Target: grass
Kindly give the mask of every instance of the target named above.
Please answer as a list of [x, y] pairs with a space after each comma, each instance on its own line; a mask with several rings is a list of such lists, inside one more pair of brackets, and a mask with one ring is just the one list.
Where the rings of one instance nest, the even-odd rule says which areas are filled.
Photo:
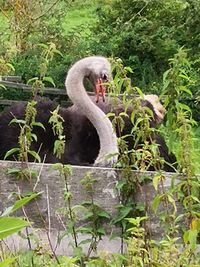
[[88, 26], [93, 24], [96, 20], [95, 14], [95, 10], [97, 7], [96, 1], [86, 0], [84, 3], [84, 5], [82, 1], [78, 2], [70, 8], [63, 21], [62, 27], [63, 25], [64, 34], [69, 34], [69, 33], [74, 31], [75, 28], [82, 28], [82, 35], [84, 34], [88, 34], [90, 33], [90, 29], [89, 31]]

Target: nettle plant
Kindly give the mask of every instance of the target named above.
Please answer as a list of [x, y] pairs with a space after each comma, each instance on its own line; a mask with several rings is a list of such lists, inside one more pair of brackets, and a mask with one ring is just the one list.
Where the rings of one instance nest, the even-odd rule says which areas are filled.
[[[85, 190], [87, 197], [87, 199], [82, 202], [78, 204], [73, 205], [74, 201], [74, 196], [71, 190], [70, 191], [72, 181], [71, 179], [73, 171], [72, 167], [69, 165], [64, 165], [59, 163], [53, 164], [53, 168], [59, 172], [61, 178], [64, 182], [65, 186], [64, 191], [64, 196], [65, 206], [57, 212], [66, 217], [66, 229], [60, 236], [59, 240], [60, 242], [65, 235], [72, 237], [71, 245], [73, 249], [73, 254], [77, 259], [80, 265], [81, 266], [85, 266], [85, 261], [89, 260], [92, 253], [98, 255], [98, 245], [102, 237], [106, 235], [106, 231], [104, 228], [103, 224], [106, 220], [110, 219], [110, 215], [98, 205], [95, 201], [94, 196], [95, 188], [97, 181], [93, 176], [92, 172], [87, 172], [83, 178], [80, 182], [83, 190]], [[87, 244], [87, 250], [84, 251], [83, 249]], [[82, 238], [79, 236], [82, 235]]]
[[191, 64], [187, 58], [187, 51], [181, 48], [171, 61], [170, 59], [170, 69], [166, 71], [163, 77], [163, 93], [168, 94], [165, 100], [165, 104], [169, 111], [167, 114], [167, 126], [169, 134], [169, 140], [175, 140], [177, 144], [177, 159], [180, 171], [182, 174], [180, 181], [173, 189], [173, 193], [183, 205], [183, 209], [184, 213], [181, 215], [186, 223], [183, 229], [184, 233], [183, 237], [186, 244], [189, 243], [192, 248], [196, 247], [197, 238], [200, 232], [200, 201], [199, 197], [200, 187], [200, 178], [197, 174], [198, 166], [197, 155], [197, 151], [195, 148], [195, 139], [193, 131], [193, 128], [196, 124], [192, 117], [192, 112], [188, 106], [182, 102], [187, 97], [192, 97], [191, 87], [196, 84], [192, 74]]
[[[121, 93], [121, 96], [125, 111], [117, 115], [113, 113], [107, 114], [113, 118], [113, 125], [122, 130], [125, 124], [124, 121], [127, 116], [126, 112], [129, 105], [134, 105], [134, 111], [131, 115], [131, 119], [133, 126], [130, 135], [120, 136], [119, 140], [120, 150], [121, 154], [117, 166], [122, 167], [123, 171], [122, 179], [118, 183], [117, 187], [120, 192], [121, 198], [121, 203], [118, 207], [118, 216], [112, 221], [116, 224], [121, 225], [122, 230], [121, 237], [127, 239], [127, 229], [130, 228], [130, 223], [138, 224], [146, 220], [153, 215], [148, 213], [144, 205], [136, 204], [132, 197], [135, 189], [139, 187], [141, 190], [141, 184], [146, 180], [150, 180], [145, 175], [139, 176], [135, 175], [135, 180], [131, 179], [130, 170], [133, 168], [140, 171], [146, 171], [151, 164], [157, 171], [152, 180], [155, 191], [155, 196], [150, 206], [158, 218], [163, 231], [164, 238], [159, 242], [155, 242], [147, 236], [148, 231], [142, 227], [140, 236], [134, 232], [134, 238], [130, 238], [128, 243], [131, 253], [131, 264], [137, 264], [137, 266], [146, 266], [145, 264], [169, 264], [169, 255], [176, 254], [181, 260], [175, 261], [172, 266], [180, 266], [199, 262], [199, 259], [194, 259], [195, 251], [197, 247], [198, 238], [200, 231], [200, 222], [199, 177], [196, 175], [197, 171], [197, 164], [193, 128], [197, 124], [192, 118], [192, 113], [189, 107], [184, 103], [184, 99], [192, 96], [191, 87], [195, 82], [190, 63], [187, 59], [187, 54], [184, 49], [180, 49], [170, 61], [170, 68], [163, 74], [163, 90], [162, 95], [167, 112], [166, 117], [166, 126], [161, 127], [161, 132], [167, 132], [169, 146], [177, 148], [172, 152], [176, 153], [178, 165], [178, 170], [181, 174], [180, 178], [177, 178], [178, 174], [171, 175], [171, 186], [168, 188], [165, 187], [166, 174], [160, 170], [164, 163], [163, 159], [160, 157], [157, 145], [148, 141], [149, 136], [155, 131], [160, 131], [159, 129], [151, 129], [149, 122], [152, 117], [151, 111], [147, 109], [142, 108], [136, 95], [142, 97], [142, 93], [140, 89], [136, 87], [132, 87], [130, 81], [127, 77], [127, 72], [131, 71], [130, 68], [123, 68], [120, 60], [115, 61], [115, 70], [117, 74], [114, 79], [117, 95]], [[143, 214], [147, 216], [138, 223], [125, 219], [128, 217], [135, 217], [140, 216]], [[135, 145], [131, 151], [127, 149], [126, 138], [133, 138]], [[186, 248], [181, 252], [179, 246], [181, 236]], [[142, 147], [137, 148], [137, 142], [141, 140], [143, 143]], [[111, 95], [116, 96], [111, 88]], [[156, 261], [152, 253], [156, 253]], [[135, 243], [135, 235], [138, 239]], [[139, 248], [136, 245], [139, 241]], [[158, 247], [162, 248], [161, 253]], [[147, 223], [143, 223], [144, 227]]]
[[[120, 203], [116, 208], [118, 213], [111, 221], [109, 214], [102, 209], [94, 200], [94, 194], [96, 179], [89, 172], [84, 178], [81, 183], [88, 196], [88, 200], [73, 206], [73, 195], [70, 189], [70, 178], [72, 174], [72, 169], [69, 165], [55, 164], [54, 169], [58, 170], [65, 184], [64, 193], [65, 207], [61, 210], [67, 218], [66, 230], [60, 238], [61, 240], [64, 235], [71, 235], [73, 239], [72, 245], [77, 266], [194, 266], [198, 266], [199, 260], [196, 253], [197, 241], [200, 230], [200, 221], [199, 178], [196, 174], [195, 153], [193, 131], [194, 122], [191, 111], [188, 106], [183, 103], [184, 98], [192, 95], [190, 88], [195, 82], [192, 75], [190, 65], [187, 59], [187, 52], [181, 48], [172, 60], [170, 58], [170, 68], [163, 74], [163, 94], [164, 104], [167, 110], [166, 119], [166, 125], [157, 129], [150, 127], [150, 121], [153, 115], [152, 111], [147, 108], [141, 107], [140, 100], [143, 96], [142, 91], [137, 87], [132, 86], [127, 74], [132, 71], [129, 67], [124, 68], [120, 59], [113, 61], [113, 70], [115, 74], [113, 82], [110, 86], [110, 94], [114, 99], [114, 105], [119, 103], [117, 99], [119, 95], [124, 109], [119, 115], [111, 111], [108, 115], [112, 120], [113, 125], [121, 134], [119, 138], [120, 156], [116, 166], [122, 169], [122, 175], [116, 186], [120, 196]], [[132, 169], [139, 171], [145, 171], [152, 165], [156, 171], [151, 181], [156, 193], [150, 204], [152, 211], [156, 214], [163, 232], [163, 238], [159, 241], [152, 240], [148, 235], [146, 224], [151, 216], [146, 207], [146, 203], [135, 203], [133, 195], [138, 188], [142, 190], [142, 184], [151, 179], [144, 174], [133, 176]], [[164, 161], [159, 154], [158, 145], [153, 141], [149, 142], [149, 137], [158, 131], [167, 132], [168, 144], [175, 148], [178, 164], [178, 170], [182, 175], [177, 179], [178, 173], [172, 176], [170, 187], [166, 189], [164, 185], [167, 175], [161, 171]], [[29, 153], [39, 161], [38, 154], [31, 151], [31, 142], [38, 138], [32, 133], [33, 127], [44, 127], [35, 121], [36, 113], [35, 107], [36, 103], [32, 100], [27, 107], [25, 121], [13, 121], [21, 124], [21, 133], [19, 138], [21, 146], [19, 150], [10, 152], [18, 152], [20, 160], [27, 161]], [[91, 253], [98, 254], [98, 243], [106, 233], [103, 224], [105, 220], [110, 220], [110, 224], [121, 228], [121, 254], [103, 255], [94, 259], [90, 259]], [[59, 116], [59, 106], [52, 114], [50, 121], [54, 132], [58, 137], [53, 151], [61, 158], [66, 140], [63, 134], [63, 119]], [[128, 114], [129, 106], [134, 107], [131, 115], [132, 131], [123, 137], [123, 131]], [[45, 70], [39, 79], [35, 79], [36, 87], [44, 82]], [[129, 149], [127, 145], [127, 139], [134, 141], [133, 149]], [[85, 233], [88, 237], [80, 242], [78, 236]], [[88, 252], [83, 252], [84, 244], [88, 244]], [[178, 201], [182, 205], [181, 212], [177, 212], [181, 208], [177, 207]], [[85, 221], [84, 227], [79, 225], [80, 221]], [[126, 242], [127, 252], [123, 249]], [[180, 247], [180, 242], [184, 242], [184, 246]], [[85, 215], [81, 218], [80, 213]]]
[[[111, 112], [107, 115], [112, 119], [113, 126], [117, 129], [120, 134], [119, 139], [119, 143], [120, 151], [119, 160], [116, 167], [121, 167], [127, 169], [128, 165], [131, 169], [135, 169], [139, 171], [144, 171], [148, 170], [151, 165], [156, 169], [161, 169], [164, 163], [163, 159], [159, 155], [158, 146], [155, 141], [151, 138], [158, 129], [150, 127], [150, 122], [153, 117], [153, 113], [150, 108], [141, 106], [141, 100], [144, 95], [140, 88], [131, 85], [131, 80], [126, 76], [133, 71], [128, 67], [123, 67], [121, 59], [116, 59], [118, 60], [113, 61], [113, 72], [116, 73], [110, 88], [110, 94], [112, 97], [121, 98], [121, 104], [123, 107], [123, 111], [118, 114]], [[125, 126], [125, 120], [130, 116], [131, 121], [132, 125], [132, 129], [130, 133], [123, 135], [123, 130]], [[130, 150], [127, 145], [128, 140], [132, 142], [133, 148]], [[119, 101], [113, 101], [113, 107], [119, 103]], [[126, 114], [131, 107], [131, 114]]]
[[20, 130], [20, 134], [18, 139], [19, 147], [17, 148], [13, 148], [6, 153], [5, 158], [5, 159], [15, 153], [19, 154], [18, 155], [18, 160], [22, 162], [23, 163], [27, 163], [29, 160], [29, 155], [30, 155], [35, 158], [39, 163], [41, 160], [37, 152], [32, 150], [31, 149], [31, 145], [33, 141], [37, 141], [37, 137], [33, 132], [33, 127], [38, 126], [36, 127], [41, 127], [45, 130], [43, 125], [39, 122], [36, 122], [35, 119], [37, 112], [35, 106], [37, 102], [33, 100], [27, 104], [25, 112], [25, 116], [24, 120], [15, 118], [11, 120], [10, 124], [15, 123], [19, 124]]
[[41, 57], [41, 62], [39, 66], [39, 76], [37, 77], [32, 78], [28, 80], [27, 84], [31, 84], [32, 86], [32, 90], [33, 96], [37, 95], [38, 93], [43, 94], [44, 89], [45, 85], [46, 82], [54, 86], [55, 88], [55, 84], [52, 77], [48, 76], [47, 75], [48, 68], [50, 63], [55, 55], [56, 54], [63, 56], [61, 52], [57, 49], [56, 48], [55, 44], [50, 42], [51, 43], [45, 44], [38, 44], [38, 48], [39, 46], [42, 50]]
[[[39, 77], [35, 77], [29, 80], [27, 84], [32, 84], [33, 100], [29, 101], [25, 109], [25, 118], [23, 119], [13, 118], [10, 123], [17, 123], [20, 128], [20, 133], [18, 141], [19, 147], [10, 150], [5, 154], [5, 159], [14, 154], [18, 154], [17, 159], [24, 163], [28, 163], [30, 156], [34, 158], [36, 162], [41, 162], [41, 159], [39, 155], [39, 151], [35, 151], [31, 149], [31, 146], [34, 141], [37, 142], [37, 137], [34, 133], [34, 127], [41, 127], [45, 132], [45, 126], [41, 123], [36, 121], [37, 111], [36, 104], [37, 106], [37, 102], [34, 97], [39, 93], [43, 93], [43, 90], [45, 86], [45, 82], [48, 82], [55, 86], [52, 77], [46, 76], [49, 64], [55, 54], [63, 55], [58, 51], [53, 43], [49, 43], [48, 45], [42, 44], [38, 45], [43, 49], [41, 56], [41, 63], [39, 67]], [[65, 137], [63, 134], [63, 125], [62, 127], [63, 120], [59, 113], [59, 105], [55, 110], [51, 112], [52, 115], [49, 120], [49, 123], [52, 124], [52, 128], [54, 133], [58, 138], [55, 142], [54, 149], [54, 153], [59, 159], [64, 152], [65, 142]]]

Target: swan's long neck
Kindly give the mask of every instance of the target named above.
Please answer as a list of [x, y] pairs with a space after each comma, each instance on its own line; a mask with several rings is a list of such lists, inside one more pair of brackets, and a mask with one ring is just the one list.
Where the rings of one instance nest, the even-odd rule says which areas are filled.
[[[91, 100], [88, 96], [85, 90], [83, 83], [84, 78], [87, 74], [87, 66], [92, 63], [88, 60], [81, 60], [74, 65], [69, 71], [66, 79], [65, 86], [66, 84], [67, 93], [72, 102], [76, 105], [82, 114], [86, 116], [91, 122], [96, 129], [100, 140], [100, 149], [99, 154], [94, 164], [97, 165], [107, 165], [113, 163], [117, 161], [118, 147], [116, 134], [115, 134], [111, 123], [102, 110], [97, 107]], [[110, 157], [113, 153], [112, 161]]]

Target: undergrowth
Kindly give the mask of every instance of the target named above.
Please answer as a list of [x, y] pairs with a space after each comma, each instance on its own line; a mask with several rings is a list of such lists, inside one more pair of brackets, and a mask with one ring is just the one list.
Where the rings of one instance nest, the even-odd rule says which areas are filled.
[[[55, 164], [54, 168], [58, 173], [64, 186], [63, 191], [64, 206], [57, 212], [65, 230], [59, 236], [57, 242], [60, 243], [66, 235], [71, 237], [72, 257], [58, 256], [47, 233], [49, 243], [51, 248], [50, 252], [46, 253], [40, 245], [30, 251], [17, 254], [5, 251], [1, 245], [0, 255], [1, 259], [0, 266], [84, 266], [88, 267], [99, 266], [117, 267], [122, 266], [155, 266], [190, 267], [199, 266], [200, 262], [198, 247], [200, 228], [200, 203], [199, 196], [200, 178], [197, 174], [198, 168], [196, 158], [197, 152], [195, 148], [196, 140], [193, 133], [193, 128], [196, 124], [192, 117], [192, 113], [189, 107], [181, 102], [183, 98], [192, 96], [191, 87], [195, 84], [195, 80], [191, 78], [190, 63], [187, 58], [187, 51], [181, 48], [170, 61], [170, 68], [163, 74], [163, 86], [162, 97], [167, 111], [165, 124], [160, 128], [153, 128], [149, 125], [153, 115], [148, 108], [141, 108], [140, 100], [144, 97], [141, 89], [132, 86], [127, 74], [133, 70], [129, 68], [124, 68], [119, 58], [113, 62], [115, 76], [113, 82], [110, 86], [110, 95], [115, 98], [121, 93], [121, 102], [124, 107], [124, 111], [117, 115], [111, 111], [108, 115], [112, 120], [113, 125], [123, 132], [124, 127], [130, 106], [134, 108], [130, 115], [132, 126], [131, 134], [119, 136], [120, 153], [119, 160], [116, 166], [121, 169], [121, 176], [116, 179], [116, 189], [119, 199], [119, 203], [116, 207], [115, 216], [112, 216], [95, 201], [95, 191], [98, 186], [98, 179], [91, 173], [86, 173], [80, 183], [87, 198], [78, 204], [74, 204], [74, 194], [71, 188], [73, 169], [69, 165]], [[18, 152], [19, 159], [23, 162], [28, 162], [28, 154], [34, 156], [36, 160], [40, 161], [37, 152], [31, 151], [31, 141], [38, 138], [32, 134], [33, 127], [44, 127], [35, 121], [35, 102], [33, 101], [27, 105], [25, 121], [17, 121], [17, 117], [13, 122], [19, 123], [21, 130], [19, 141], [20, 148], [16, 151], [9, 151], [8, 153]], [[159, 154], [158, 145], [149, 136], [166, 131], [169, 145], [176, 143], [176, 147], [173, 152], [177, 154], [177, 171], [169, 176], [161, 169], [166, 163]], [[107, 236], [106, 221], [113, 230], [112, 238], [116, 238], [115, 230], [118, 229], [117, 234], [118, 239], [121, 244], [121, 251], [117, 253], [99, 252], [99, 243]], [[51, 122], [58, 138], [54, 151], [60, 158], [65, 144], [65, 139], [62, 133], [63, 125], [63, 120], [58, 114], [58, 110], [54, 110]], [[41, 77], [32, 79], [40, 89], [44, 80], [46, 67]], [[2, 243], [4, 238], [1, 222], [6, 216], [3, 212], [0, 218], [0, 238]], [[151, 227], [154, 223], [157, 227], [159, 238], [154, 237]], [[145, 185], [152, 185], [146, 189], [155, 193], [150, 199], [145, 191]], [[134, 147], [130, 150], [127, 145], [127, 139], [134, 140]], [[149, 176], [146, 172], [152, 165], [156, 171]], [[32, 192], [34, 192], [37, 182], [31, 177]], [[25, 204], [32, 199], [27, 199], [16, 208], [21, 208], [21, 204]], [[135, 199], [136, 192], [139, 192], [139, 199]], [[16, 232], [23, 227], [23, 223], [16, 230]], [[31, 243], [28, 233], [26, 239]], [[139, 172], [132, 173], [132, 168]], [[83, 240], [78, 238], [83, 234]], [[44, 63], [48, 65], [48, 59]], [[87, 244], [87, 250], [83, 249]]]

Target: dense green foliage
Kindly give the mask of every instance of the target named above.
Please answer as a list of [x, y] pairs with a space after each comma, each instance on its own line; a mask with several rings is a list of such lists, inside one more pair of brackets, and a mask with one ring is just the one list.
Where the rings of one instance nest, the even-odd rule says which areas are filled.
[[[188, 58], [195, 83], [190, 88], [194, 95], [192, 100], [187, 99], [187, 102], [194, 111], [195, 119], [199, 119], [198, 97], [200, 93], [199, 88], [200, 80], [199, 76], [200, 34], [199, 24], [200, 0], [168, 0], [164, 1], [156, 0], [133, 0], [135, 1], [115, 0], [105, 1], [95, 0], [79, 1], [61, 0], [54, 6], [52, 1], [44, 1], [42, 6], [39, 0], [29, 5], [27, 1], [18, 1], [20, 5], [14, 5], [15, 1], [1, 2], [2, 6], [1, 21], [0, 26], [2, 31], [1, 40], [0, 56], [12, 63], [15, 68], [15, 74], [21, 75], [26, 83], [32, 77], [39, 75], [37, 66], [40, 64], [41, 57], [40, 56], [41, 50], [37, 48], [39, 43], [45, 43], [53, 42], [62, 53], [63, 57], [55, 56], [48, 69], [48, 75], [53, 78], [57, 86], [62, 88], [67, 69], [75, 60], [84, 56], [94, 54], [117, 57], [121, 58], [125, 64], [133, 69], [133, 73], [130, 74], [133, 84], [138, 86], [145, 92], [152, 92], [160, 94], [162, 90], [162, 81], [163, 73], [169, 68], [169, 59], [173, 57], [180, 47], [184, 47], [188, 52]], [[17, 23], [13, 24], [13, 14], [16, 22]], [[28, 13], [23, 14], [24, 10]]]
[[[14, 74], [21, 75], [24, 82], [32, 85], [33, 95], [43, 90], [45, 85], [64, 88], [64, 81], [68, 67], [76, 60], [84, 56], [96, 54], [113, 57], [114, 87], [117, 92], [123, 94], [123, 103], [126, 108], [130, 102], [135, 105], [135, 109], [131, 115], [133, 126], [130, 136], [135, 140], [143, 139], [144, 145], [138, 149], [134, 147], [130, 152], [126, 145], [126, 136], [119, 138], [121, 153], [117, 167], [124, 168], [124, 175], [117, 185], [120, 196], [120, 204], [117, 208], [119, 214], [111, 220], [111, 225], [117, 225], [122, 229], [121, 240], [127, 243], [127, 253], [107, 255], [91, 259], [91, 253], [98, 253], [98, 244], [105, 232], [102, 226], [102, 220], [110, 220], [110, 215], [94, 202], [93, 189], [96, 179], [89, 174], [82, 180], [82, 185], [90, 200], [77, 205], [84, 211], [85, 217], [90, 222], [84, 227], [77, 227], [79, 221], [76, 215], [76, 206], [72, 205], [73, 196], [67, 183], [72, 171], [70, 167], [58, 164], [54, 166], [66, 184], [64, 189], [65, 211], [71, 223], [66, 228], [66, 234], [73, 237], [74, 258], [60, 257], [53, 250], [51, 256], [45, 254], [40, 247], [38, 251], [33, 251], [10, 258], [5, 254], [0, 252], [1, 266], [9, 266], [10, 262], [15, 261], [16, 266], [84, 266], [92, 267], [97, 266], [199, 266], [199, 258], [196, 252], [200, 229], [199, 198], [199, 178], [195, 175], [199, 172], [200, 136], [198, 125], [200, 118], [200, 72], [200, 45], [200, 16], [200, 0], [84, 0], [33, 1], [25, 0], [0, 0], [0, 35], [1, 39], [0, 54], [0, 75]], [[166, 121], [157, 131], [164, 133], [170, 148], [177, 156], [178, 170], [184, 174], [183, 179], [166, 190], [163, 186], [165, 175], [159, 171], [163, 163], [157, 152], [158, 148], [155, 143], [149, 145], [148, 138], [152, 130], [149, 126], [149, 114], [144, 109], [140, 109], [136, 99], [129, 97], [141, 93], [152, 92], [161, 95], [167, 110]], [[143, 205], [136, 205], [131, 198], [133, 190], [147, 179], [130, 181], [130, 169], [133, 167], [140, 171], [145, 171], [151, 163], [157, 171], [152, 181], [156, 193], [152, 203], [152, 209], [159, 218], [160, 225], [164, 226], [164, 239], [158, 242], [148, 239], [143, 221], [148, 221], [148, 213]], [[34, 126], [44, 128], [40, 122], [35, 121], [36, 112], [34, 100], [27, 107], [25, 120], [14, 119], [11, 123], [18, 123], [21, 130], [19, 141], [20, 147], [7, 152], [6, 156], [15, 153], [22, 162], [27, 163], [29, 153], [37, 162], [41, 160], [36, 152], [31, 150], [31, 142], [37, 138], [32, 132]], [[56, 108], [50, 120], [54, 131], [58, 138], [55, 143], [54, 152], [60, 157], [66, 144], [62, 126], [63, 121]], [[0, 85], [2, 98], [25, 98], [24, 94], [16, 90], [8, 90]], [[5, 218], [12, 225], [10, 218], [1, 216], [0, 233], [12, 234], [10, 227], [6, 227]], [[19, 177], [33, 178], [32, 171], [14, 170], [9, 171]], [[109, 114], [122, 128], [125, 112], [116, 116]], [[13, 233], [26, 226], [26, 222], [16, 219]], [[91, 238], [78, 243], [77, 233], [87, 233]], [[178, 214], [176, 203], [177, 199], [183, 206], [182, 214]], [[84, 242], [89, 244], [88, 254], [83, 253], [82, 246]], [[180, 233], [185, 247], [180, 250], [179, 238]], [[26, 203], [26, 199], [16, 203], [20, 207]], [[127, 68], [122, 67], [121, 60], [126, 64]], [[182, 221], [187, 221], [182, 228]], [[165, 209], [158, 209], [163, 205]]]

